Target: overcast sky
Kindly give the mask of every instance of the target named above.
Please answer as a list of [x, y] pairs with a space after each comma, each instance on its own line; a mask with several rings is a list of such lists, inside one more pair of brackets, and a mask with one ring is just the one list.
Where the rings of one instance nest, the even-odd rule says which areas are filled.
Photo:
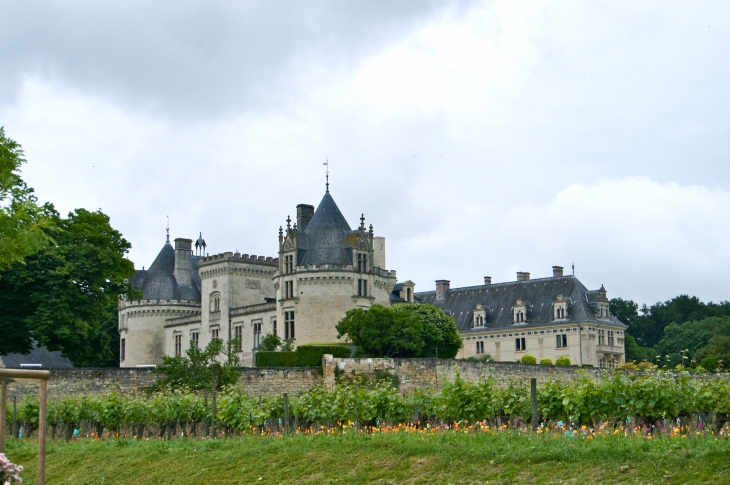
[[730, 159], [730, 1], [483, 2], [414, 1], [171, 2], [24, 1], [0, 3], [0, 126], [27, 151], [23, 175], [42, 201], [52, 201], [63, 214], [78, 207], [103, 210], [133, 246], [129, 255], [136, 267], [149, 266], [164, 243], [166, 218], [169, 213], [172, 237], [194, 238], [202, 231], [210, 253], [231, 251], [276, 257], [279, 228], [298, 203], [318, 204], [324, 192], [324, 160], [329, 157], [332, 195], [353, 228], [362, 213], [387, 242], [387, 264], [402, 280], [413, 279], [417, 291], [432, 290], [436, 279], [450, 279], [453, 287], [479, 285], [487, 274], [496, 282], [514, 280], [516, 271], [529, 271], [533, 278], [550, 276], [552, 265], [575, 266], [576, 274], [589, 289], [605, 285], [610, 295], [651, 303], [685, 293], [716, 301], [730, 299]]

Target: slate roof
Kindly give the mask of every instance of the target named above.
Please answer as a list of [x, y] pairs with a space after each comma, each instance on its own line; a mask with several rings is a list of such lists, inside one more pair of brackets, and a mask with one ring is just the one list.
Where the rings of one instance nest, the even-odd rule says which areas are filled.
[[[494, 284], [480, 286], [450, 289], [442, 300], [437, 300], [435, 291], [415, 293], [423, 303], [439, 306], [456, 318], [458, 331], [463, 332], [521, 328], [560, 323], [572, 323], [585, 322], [607, 324], [625, 328], [624, 324], [614, 317], [610, 320], [600, 320], [595, 317], [595, 303], [588, 301], [590, 292], [575, 276], [556, 277]], [[568, 320], [553, 321], [553, 303], [561, 293], [568, 301]], [[526, 324], [513, 325], [513, 307], [518, 299], [522, 299], [527, 308]], [[472, 328], [473, 311], [477, 303], [481, 303], [488, 312], [485, 327]]]
[[347, 265], [352, 264], [351, 257], [351, 251], [347, 253], [345, 240], [347, 235], [352, 232], [349, 225], [329, 192], [326, 192], [305, 230], [297, 235], [297, 245], [298, 251], [297, 258], [298, 264], [307, 265], [320, 265], [324, 264]]
[[0, 367], [13, 368], [20, 368], [22, 364], [41, 364], [43, 368], [73, 368], [73, 365], [70, 360], [62, 356], [61, 351], [50, 351], [44, 346], [39, 347], [36, 344], [28, 355], [18, 354], [11, 354], [0, 356]]
[[148, 270], [136, 270], [134, 275], [129, 280], [133, 287], [142, 291], [143, 299], [149, 300], [162, 299], [201, 301], [200, 291], [202, 283], [198, 271], [199, 264], [201, 257], [192, 255], [192, 285], [179, 285], [174, 277], [175, 251], [171, 244], [167, 241]]

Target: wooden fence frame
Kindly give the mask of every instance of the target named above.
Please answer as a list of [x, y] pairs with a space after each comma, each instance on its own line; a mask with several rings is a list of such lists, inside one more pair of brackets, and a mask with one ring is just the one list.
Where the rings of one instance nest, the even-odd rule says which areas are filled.
[[38, 428], [39, 432], [38, 441], [38, 460], [37, 483], [41, 485], [45, 484], [46, 435], [47, 409], [47, 383], [51, 376], [50, 370], [31, 370], [9, 369], [0, 368], [0, 452], [5, 453], [6, 416], [7, 408], [7, 384], [14, 379], [31, 379], [40, 381], [40, 397]]

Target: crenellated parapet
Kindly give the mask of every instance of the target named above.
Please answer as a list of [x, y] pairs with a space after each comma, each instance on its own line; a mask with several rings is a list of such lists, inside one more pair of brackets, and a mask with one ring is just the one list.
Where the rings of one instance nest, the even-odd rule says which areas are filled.
[[175, 306], [196, 307], [200, 307], [201, 305], [200, 301], [190, 300], [155, 299], [148, 299], [130, 300], [125, 298], [119, 299], [118, 308], [121, 310], [132, 307], [139, 308], [137, 307], [154, 306]]
[[229, 312], [230, 317], [245, 315], [270, 311], [275, 311], [277, 307], [276, 303], [277, 302], [273, 301], [264, 303], [244, 306], [243, 307], [231, 308]]
[[278, 263], [278, 258], [245, 254], [237, 253], [227, 252], [201, 258], [199, 265], [202, 266], [225, 262], [232, 262], [254, 264], [277, 267]]
[[185, 325], [190, 324], [201, 323], [202, 320], [200, 311], [196, 313], [189, 315], [178, 317], [166, 319], [164, 327], [171, 327]]

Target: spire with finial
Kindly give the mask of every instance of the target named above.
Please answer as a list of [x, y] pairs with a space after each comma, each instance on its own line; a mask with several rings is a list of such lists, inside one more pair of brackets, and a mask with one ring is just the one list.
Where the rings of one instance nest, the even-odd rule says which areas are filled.
[[369, 231], [371, 237], [373, 234], [373, 226], [371, 223], [369, 226]]
[[364, 223], [365, 219], [364, 214], [361, 214], [361, 218], [360, 219], [361, 221], [360, 230], [363, 231], [365, 230], [365, 225]]
[[329, 183], [328, 179], [329, 175], [329, 168], [328, 157], [326, 157], [326, 162], [322, 164], [326, 166], [326, 193], [329, 193]]
[[166, 234], [167, 232], [166, 238], [166, 242], [170, 243], [169, 228], [169, 215], [167, 215], [167, 221]]
[[205, 240], [202, 237], [202, 232], [199, 233], [199, 238], [196, 240], [195, 245], [196, 251], [196, 255], [199, 255], [204, 256], [205, 254], [205, 250], [207, 247]]
[[291, 219], [289, 215], [288, 215], [286, 220], [287, 224], [287, 232], [289, 232], [291, 228]]
[[572, 273], [574, 277], [575, 275], [575, 266], [573, 261], [572, 263]]

